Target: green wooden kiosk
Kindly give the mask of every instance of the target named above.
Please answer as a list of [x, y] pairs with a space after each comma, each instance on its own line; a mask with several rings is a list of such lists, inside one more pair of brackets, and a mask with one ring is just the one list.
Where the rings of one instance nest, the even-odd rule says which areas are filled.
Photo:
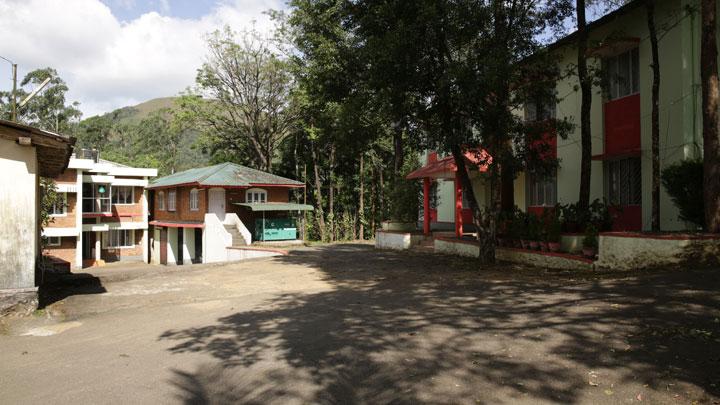
[[296, 219], [289, 215], [286, 217], [280, 217], [274, 216], [270, 218], [266, 218], [266, 212], [271, 211], [284, 211], [289, 213], [296, 213], [299, 215], [301, 211], [313, 211], [312, 205], [292, 203], [276, 203], [268, 202], [266, 203], [236, 203], [234, 204], [249, 209], [254, 212], [261, 212], [263, 217], [255, 219], [253, 236], [253, 240], [258, 241], [273, 241], [292, 240], [297, 239], [297, 226]]

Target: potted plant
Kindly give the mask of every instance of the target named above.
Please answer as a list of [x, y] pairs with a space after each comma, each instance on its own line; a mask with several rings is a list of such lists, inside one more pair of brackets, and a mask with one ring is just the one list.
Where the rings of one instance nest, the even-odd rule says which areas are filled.
[[539, 231], [539, 222], [537, 217], [532, 214], [528, 214], [528, 225], [527, 225], [529, 245], [530, 250], [537, 250], [539, 247], [540, 232]]
[[561, 229], [561, 224], [559, 218], [555, 217], [548, 223], [548, 226], [546, 236], [549, 251], [555, 253], [560, 251]]
[[597, 231], [594, 225], [590, 224], [586, 228], [585, 236], [583, 240], [583, 255], [589, 258], [593, 258], [597, 255], [598, 239]]

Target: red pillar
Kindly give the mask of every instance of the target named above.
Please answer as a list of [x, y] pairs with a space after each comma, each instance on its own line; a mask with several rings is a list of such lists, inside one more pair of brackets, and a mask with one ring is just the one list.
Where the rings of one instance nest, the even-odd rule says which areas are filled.
[[462, 235], [462, 225], [463, 227], [462, 218], [462, 188], [460, 179], [457, 173], [456, 173], [454, 181], [455, 191], [455, 229], [456, 237], [460, 238]]
[[430, 214], [430, 178], [423, 178], [423, 231], [425, 235], [430, 235], [430, 225], [431, 221]]

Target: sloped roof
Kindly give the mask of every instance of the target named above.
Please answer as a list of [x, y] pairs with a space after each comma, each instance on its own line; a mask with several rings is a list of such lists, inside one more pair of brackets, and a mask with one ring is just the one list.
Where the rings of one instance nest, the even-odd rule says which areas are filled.
[[[457, 166], [455, 163], [454, 157], [451, 155], [442, 159], [428, 162], [426, 165], [408, 174], [405, 179], [434, 178], [441, 178], [445, 177], [450, 173], [457, 172]], [[492, 158], [486, 150], [482, 149], [477, 151], [465, 151], [464, 156], [467, 164], [471, 167], [476, 166], [481, 173], [487, 172], [489, 166], [492, 162]]]
[[37, 149], [37, 158], [39, 169], [39, 175], [46, 177], [55, 177], [61, 173], [67, 168], [72, 151], [76, 140], [75, 138], [19, 123], [0, 119], [0, 138], [16, 141], [20, 138], [30, 138], [31, 145]]
[[147, 187], [151, 189], [156, 188], [163, 188], [184, 185], [195, 185], [203, 187], [239, 187], [270, 186], [303, 187], [304, 183], [240, 165], [228, 162], [217, 165], [191, 169], [156, 179]]

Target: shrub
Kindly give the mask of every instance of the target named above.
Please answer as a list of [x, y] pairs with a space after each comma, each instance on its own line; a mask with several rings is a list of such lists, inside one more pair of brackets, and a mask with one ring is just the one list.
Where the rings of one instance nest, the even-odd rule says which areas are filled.
[[546, 241], [552, 243], [559, 243], [561, 239], [561, 223], [558, 217], [554, 216], [547, 222], [546, 235]]
[[583, 240], [583, 247], [588, 248], [598, 248], [597, 229], [592, 224], [587, 227], [585, 232], [585, 236]]
[[663, 185], [671, 198], [673, 202], [680, 211], [679, 218], [684, 221], [690, 222], [701, 228], [704, 227], [703, 175], [703, 164], [702, 160], [697, 159], [695, 160], [684, 160], [671, 165], [663, 169], [661, 177]]
[[422, 187], [420, 182], [416, 180], [408, 180], [404, 177], [418, 166], [417, 160], [407, 159], [403, 167], [402, 175], [396, 178], [393, 183], [389, 203], [390, 219], [394, 221], [403, 222], [416, 222], [418, 219], [419, 209], [422, 205], [421, 194]]

